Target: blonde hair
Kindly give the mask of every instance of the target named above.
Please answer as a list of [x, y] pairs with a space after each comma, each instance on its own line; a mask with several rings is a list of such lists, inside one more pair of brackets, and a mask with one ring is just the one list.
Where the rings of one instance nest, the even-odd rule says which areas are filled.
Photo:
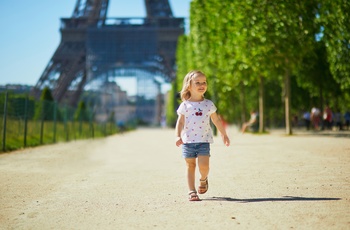
[[189, 90], [192, 80], [196, 77], [201, 75], [206, 77], [204, 73], [198, 70], [192, 70], [184, 77], [182, 90], [180, 92], [181, 100], [184, 101], [188, 100], [191, 96], [190, 90]]

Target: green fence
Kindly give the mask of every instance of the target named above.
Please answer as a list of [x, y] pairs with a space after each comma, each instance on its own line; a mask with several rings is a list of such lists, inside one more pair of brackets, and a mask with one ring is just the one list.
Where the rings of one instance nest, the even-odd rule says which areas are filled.
[[96, 122], [95, 117], [94, 110], [88, 107], [72, 108], [73, 107], [59, 105], [55, 102], [43, 101], [36, 101], [26, 96], [6, 92], [0, 94], [0, 127], [1, 147], [0, 152], [4, 152], [27, 147], [59, 142], [63, 142], [80, 139], [85, 139], [105, 136], [117, 133], [118, 129], [112, 115], [107, 121], [101, 122]]

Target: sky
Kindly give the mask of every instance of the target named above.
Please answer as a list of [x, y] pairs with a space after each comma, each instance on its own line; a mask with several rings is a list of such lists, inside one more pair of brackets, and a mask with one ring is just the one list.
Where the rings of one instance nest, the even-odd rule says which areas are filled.
[[[77, 0], [37, 0], [33, 1], [27, 0], [0, 0], [0, 26], [1, 30], [0, 41], [0, 85], [11, 84], [16, 84], [35, 85], [58, 46], [60, 42], [61, 36], [59, 31], [60, 23], [60, 18], [69, 18], [72, 14]], [[146, 12], [144, 4], [144, 0], [109, 0], [108, 17], [146, 17]], [[191, 0], [169, 0], [173, 13], [175, 17], [189, 17], [189, 8]]]

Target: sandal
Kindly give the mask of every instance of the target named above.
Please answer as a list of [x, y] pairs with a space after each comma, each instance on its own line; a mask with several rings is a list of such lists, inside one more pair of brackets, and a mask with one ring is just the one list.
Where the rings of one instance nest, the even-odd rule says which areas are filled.
[[196, 191], [194, 189], [193, 191], [191, 191], [188, 193], [189, 197], [189, 201], [200, 201], [199, 197], [198, 196]]
[[198, 188], [198, 193], [201, 194], [205, 194], [208, 190], [209, 185], [208, 184], [208, 178], [204, 179], [206, 180], [200, 180], [200, 186]]

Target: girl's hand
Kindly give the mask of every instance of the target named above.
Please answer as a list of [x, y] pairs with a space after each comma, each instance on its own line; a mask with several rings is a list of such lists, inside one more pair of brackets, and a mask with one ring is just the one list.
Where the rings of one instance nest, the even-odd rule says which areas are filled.
[[181, 137], [177, 137], [176, 140], [176, 146], [178, 146], [178, 147], [183, 144], [182, 138]]
[[222, 138], [225, 145], [228, 146], [230, 145], [230, 141], [227, 135], [223, 135]]

